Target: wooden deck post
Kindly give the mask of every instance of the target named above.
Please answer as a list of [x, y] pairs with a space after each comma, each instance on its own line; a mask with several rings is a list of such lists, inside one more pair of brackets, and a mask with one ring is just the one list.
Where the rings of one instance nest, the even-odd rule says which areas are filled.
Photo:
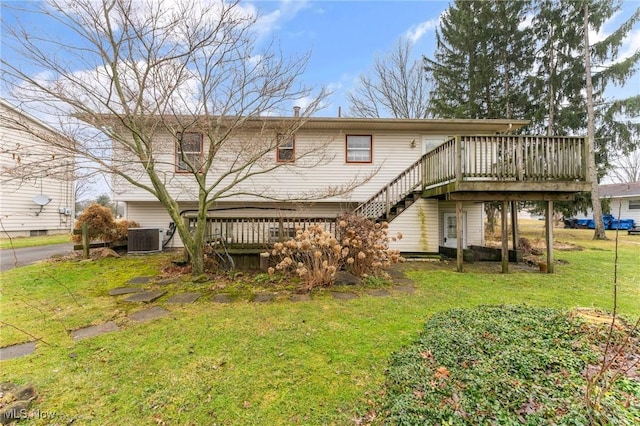
[[463, 216], [462, 201], [457, 200], [456, 203], [456, 226], [457, 236], [456, 234], [457, 242], [457, 272], [463, 272], [463, 236], [464, 238], [463, 229]]
[[513, 249], [515, 253], [515, 258], [514, 262], [517, 264], [518, 263], [517, 252], [519, 248], [519, 243], [518, 220], [518, 201], [511, 201], [511, 215], [512, 237], [512, 243]]
[[502, 273], [508, 273], [508, 263], [509, 259], [508, 242], [509, 238], [508, 231], [508, 209], [509, 201], [502, 201], [501, 222], [501, 228], [502, 250]]
[[547, 273], [554, 273], [553, 246], [553, 201], [546, 201], [545, 224], [545, 232], [547, 251]]

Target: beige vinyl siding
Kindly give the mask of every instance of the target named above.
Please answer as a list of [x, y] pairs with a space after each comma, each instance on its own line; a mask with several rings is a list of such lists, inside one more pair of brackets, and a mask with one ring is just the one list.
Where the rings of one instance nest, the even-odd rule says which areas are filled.
[[[356, 182], [363, 184], [350, 193], [333, 197], [327, 200], [341, 202], [355, 201], [360, 202], [364, 201], [393, 179], [421, 156], [420, 142], [422, 135], [409, 132], [374, 132], [358, 131], [357, 134], [371, 134], [373, 138], [372, 163], [347, 163], [345, 156], [346, 135], [340, 132], [320, 131], [300, 131], [296, 136], [296, 163], [285, 165], [264, 175], [257, 176], [248, 181], [233, 185], [233, 191], [246, 193], [233, 197], [227, 201], [255, 201], [260, 199], [246, 194], [262, 194], [280, 199], [307, 198], [312, 197], [318, 199], [327, 189]], [[188, 174], [175, 174], [174, 164], [175, 159], [173, 142], [168, 136], [158, 136], [155, 141], [164, 151], [156, 156], [161, 163], [158, 167], [171, 190], [172, 195], [180, 201], [192, 201], [197, 199], [196, 186], [192, 176]], [[114, 199], [122, 201], [154, 201], [155, 197], [146, 191], [119, 179], [114, 182]], [[310, 167], [319, 157], [301, 158], [302, 153], [310, 151], [312, 147], [326, 145], [320, 165]], [[269, 167], [277, 163], [275, 150], [264, 157], [262, 166]], [[133, 173], [134, 179], [139, 182], [149, 184], [148, 178], [139, 171]], [[225, 166], [222, 157], [213, 169], [219, 170]], [[209, 184], [220, 176], [213, 173], [209, 177]], [[237, 146], [243, 146], [243, 142], [239, 140], [233, 143]], [[225, 179], [220, 186], [228, 184], [231, 180]], [[412, 147], [413, 140], [419, 141]]]
[[396, 236], [398, 232], [402, 233], [402, 239], [394, 242], [390, 242], [389, 247], [404, 252], [437, 253], [439, 249], [439, 241], [438, 200], [424, 199], [420, 198], [405, 210], [389, 224], [389, 237]]
[[[465, 238], [465, 248], [471, 245], [484, 245], [484, 212], [483, 203], [477, 202], [462, 202], [463, 212], [465, 215], [464, 222]], [[452, 201], [444, 201], [439, 203], [438, 228], [438, 241], [441, 246], [444, 240], [443, 219], [445, 213], [456, 214], [456, 202]]]
[[[70, 232], [73, 226], [74, 216], [74, 204], [73, 160], [66, 157], [30, 134], [16, 129], [17, 122], [43, 134], [59, 137], [54, 131], [31, 117], [21, 113], [0, 101], [0, 218], [2, 222], [2, 231], [0, 237], [12, 236], [28, 236], [36, 233], [57, 234]], [[52, 200], [41, 209], [32, 199], [40, 194], [48, 197]]]

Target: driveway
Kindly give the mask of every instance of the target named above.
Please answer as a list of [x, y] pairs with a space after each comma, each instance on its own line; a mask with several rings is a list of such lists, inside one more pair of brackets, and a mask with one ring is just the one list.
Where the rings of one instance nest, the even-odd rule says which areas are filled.
[[13, 268], [23, 266], [42, 260], [47, 259], [55, 255], [65, 255], [73, 253], [73, 244], [69, 243], [64, 244], [59, 244], [33, 247], [14, 249], [16, 250], [7, 249], [0, 250], [0, 271], [5, 271]]

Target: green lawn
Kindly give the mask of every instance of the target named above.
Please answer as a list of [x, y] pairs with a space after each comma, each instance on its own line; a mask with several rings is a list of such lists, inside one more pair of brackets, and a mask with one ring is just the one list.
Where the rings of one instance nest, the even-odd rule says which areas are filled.
[[[310, 301], [290, 302], [284, 295], [269, 303], [246, 302], [256, 282], [244, 275], [244, 286], [233, 285], [222, 280], [197, 285], [184, 281], [167, 287], [170, 293], [196, 288], [206, 294], [193, 305], [177, 306], [156, 302], [171, 311], [170, 316], [147, 323], [133, 323], [126, 315], [144, 308], [107, 295], [108, 289], [124, 286], [131, 277], [158, 274], [170, 261], [170, 254], [102, 260], [91, 262], [62, 262], [18, 268], [1, 274], [2, 289], [0, 319], [42, 339], [34, 355], [1, 362], [0, 382], [33, 383], [41, 393], [36, 405], [41, 412], [56, 413], [55, 423], [98, 424], [350, 424], [382, 388], [385, 370], [391, 355], [417, 338], [427, 320], [435, 313], [455, 307], [471, 307], [488, 304], [524, 304], [557, 308], [592, 307], [609, 311], [612, 307], [614, 241], [591, 242], [592, 231], [557, 229], [556, 241], [574, 242], [585, 248], [580, 251], [556, 251], [556, 274], [542, 274], [524, 267], [505, 275], [499, 273], [500, 265], [465, 265], [467, 273], [455, 273], [455, 263], [409, 262], [401, 266], [417, 286], [413, 295], [391, 290], [391, 297], [366, 296], [366, 288], [359, 289], [361, 297], [351, 300], [336, 300], [325, 290], [313, 294]], [[618, 274], [620, 314], [633, 318], [640, 315], [640, 237], [621, 235]], [[120, 331], [74, 343], [66, 331], [111, 320], [123, 327]], [[0, 347], [32, 339], [28, 335], [4, 324], [0, 329]], [[240, 300], [230, 305], [211, 302], [213, 291], [223, 291], [240, 288]], [[538, 224], [523, 233], [532, 239], [542, 235]], [[283, 290], [261, 279], [262, 290]], [[47, 424], [48, 420], [40, 420], [32, 424]]]
[[0, 238], [0, 250], [15, 248], [15, 249], [19, 248], [58, 244], [69, 243], [71, 242], [69, 234], [61, 234], [59, 235], [51, 235], [35, 237], [30, 237], [4, 238]]

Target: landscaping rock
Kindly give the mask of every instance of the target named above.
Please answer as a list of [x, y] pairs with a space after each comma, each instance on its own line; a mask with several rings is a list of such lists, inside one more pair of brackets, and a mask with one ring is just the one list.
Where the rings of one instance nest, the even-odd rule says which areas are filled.
[[36, 347], [36, 342], [26, 342], [28, 343], [19, 344], [6, 347], [0, 349], [0, 361], [20, 357], [31, 354], [35, 351]]
[[120, 256], [118, 253], [113, 250], [109, 248], [104, 248], [100, 251], [99, 256], [101, 258], [119, 258]]
[[194, 302], [201, 297], [201, 293], [193, 292], [195, 293], [182, 293], [176, 294], [167, 300], [167, 303], [178, 304], [189, 304]]
[[97, 325], [82, 328], [75, 330], [71, 332], [72, 339], [77, 341], [82, 340], [88, 338], [94, 337], [110, 332], [117, 331], [120, 329], [116, 323], [110, 321], [105, 323]]
[[362, 279], [348, 272], [344, 271], [339, 271], [335, 273], [334, 285], [359, 285]]
[[154, 291], [146, 291], [134, 294], [123, 300], [129, 302], [140, 302], [149, 303], [154, 301], [162, 296], [167, 292], [164, 290], [158, 290]]
[[21, 401], [24, 400], [29, 401], [35, 399], [37, 396], [37, 392], [33, 384], [26, 384], [22, 386], [14, 389], [10, 392], [13, 394], [15, 400]]

